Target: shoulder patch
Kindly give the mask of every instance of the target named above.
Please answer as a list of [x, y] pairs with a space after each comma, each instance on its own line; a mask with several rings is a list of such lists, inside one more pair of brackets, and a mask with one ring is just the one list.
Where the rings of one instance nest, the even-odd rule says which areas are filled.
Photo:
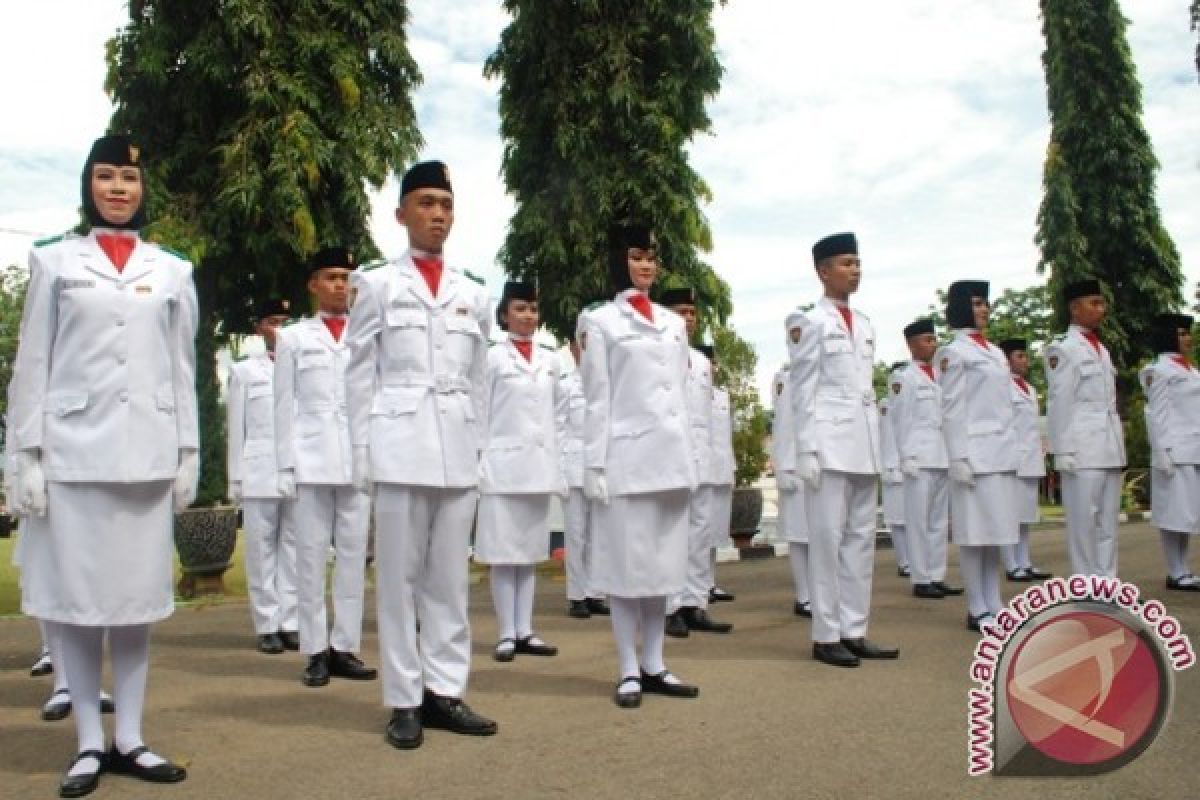
[[364, 263], [358, 268], [360, 272], [367, 272], [375, 270], [387, 264], [389, 260], [381, 258]]
[[608, 301], [598, 300], [589, 304], [584, 307], [583, 311], [593, 311], [599, 308], [604, 305]]
[[63, 241], [70, 237], [69, 231], [61, 234], [36, 240], [33, 245], [35, 248], [39, 248]]
[[900, 394], [902, 390], [902, 384], [899, 380], [891, 384], [891, 387], [894, 394]]
[[465, 268], [461, 270], [463, 275], [481, 286], [486, 286], [485, 280], [480, 276]]
[[305, 319], [307, 319], [303, 317], [293, 317], [288, 319], [283, 323], [283, 327], [290, 327], [299, 323]]
[[247, 361], [249, 359], [249, 355], [243, 354], [238, 356], [234, 359], [234, 363], [239, 363]]
[[190, 261], [188, 257], [182, 253], [172, 248], [157, 242], [150, 243], [159, 249], [183, 261]]

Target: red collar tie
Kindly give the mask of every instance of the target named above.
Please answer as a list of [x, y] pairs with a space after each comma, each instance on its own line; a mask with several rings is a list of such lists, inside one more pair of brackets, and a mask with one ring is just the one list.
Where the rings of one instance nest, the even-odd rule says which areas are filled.
[[838, 305], [836, 306], [842, 317], [849, 332], [853, 335], [853, 311], [847, 306]]
[[935, 376], [933, 368], [930, 364], [924, 363], [919, 363], [919, 366], [931, 381], [935, 381]]
[[654, 323], [652, 305], [645, 293], [637, 292], [628, 297], [629, 304], [648, 321]]
[[97, 242], [119, 274], [122, 273], [136, 245], [136, 241], [134, 237], [115, 234], [103, 234], [97, 233], [96, 238]]
[[987, 339], [983, 333], [974, 332], [967, 334], [974, 342], [985, 350], [989, 349], [989, 344]]
[[512, 340], [514, 346], [517, 350], [525, 359], [528, 363], [532, 361], [532, 341]]
[[1092, 331], [1086, 330], [1082, 332], [1083, 337], [1091, 344], [1098, 354], [1102, 354], [1102, 346], [1097, 334]]
[[432, 296], [436, 298], [443, 270], [443, 262], [441, 258], [437, 257], [421, 257], [413, 256], [412, 259], [414, 264], [423, 277], [427, 285]]
[[1194, 368], [1187, 356], [1177, 354], [1171, 357], [1174, 362], [1180, 366], [1190, 371], [1194, 369]]
[[1031, 395], [1030, 388], [1027, 382], [1023, 377], [1019, 376], [1014, 376], [1014, 380], [1015, 380], [1017, 384], [1026, 395]]
[[340, 342], [343, 333], [346, 325], [346, 317], [322, 317], [323, 322], [336, 342]]

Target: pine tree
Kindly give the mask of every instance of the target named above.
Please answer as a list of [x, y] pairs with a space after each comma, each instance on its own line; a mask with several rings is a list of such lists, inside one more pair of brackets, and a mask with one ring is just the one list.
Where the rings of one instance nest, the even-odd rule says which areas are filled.
[[130, 132], [146, 151], [151, 225], [146, 235], [181, 250], [193, 261], [201, 314], [197, 351], [202, 443], [201, 502], [223, 497], [223, 438], [213, 355], [229, 335], [247, 331], [254, 299], [271, 294], [291, 298], [298, 309], [306, 306], [304, 260], [322, 245], [346, 244], [361, 261], [376, 254], [368, 229], [370, 210], [366, 184], [379, 188], [388, 176], [413, 158], [420, 143], [409, 93], [421, 78], [405, 42], [407, 11], [405, 0], [131, 0], [129, 23], [110, 41], [108, 87], [116, 106], [110, 129]]
[[693, 136], [711, 128], [704, 102], [718, 91], [722, 69], [715, 55], [711, 0], [580, 0], [566, 4], [557, 0], [504, 0], [513, 18], [484, 71], [503, 80], [500, 96], [501, 131], [506, 141], [502, 173], [517, 205], [500, 259], [509, 275], [540, 283], [542, 321], [557, 335], [571, 336], [580, 306], [605, 293], [605, 245], [608, 226], [623, 217], [650, 221], [657, 231], [665, 283], [686, 283], [698, 289], [706, 322], [725, 318], [730, 309], [728, 288], [696, 252], [711, 249], [711, 234], [698, 202], [711, 198], [707, 185], [689, 165], [685, 148]]

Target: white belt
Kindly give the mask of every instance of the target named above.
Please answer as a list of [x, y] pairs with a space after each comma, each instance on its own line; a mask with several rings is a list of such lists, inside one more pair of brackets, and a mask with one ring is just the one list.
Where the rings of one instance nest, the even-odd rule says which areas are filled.
[[469, 392], [472, 387], [470, 381], [462, 377], [440, 375], [435, 377], [421, 376], [415, 376], [399, 378], [394, 380], [385, 380], [384, 388], [428, 388], [436, 393], [443, 394]]

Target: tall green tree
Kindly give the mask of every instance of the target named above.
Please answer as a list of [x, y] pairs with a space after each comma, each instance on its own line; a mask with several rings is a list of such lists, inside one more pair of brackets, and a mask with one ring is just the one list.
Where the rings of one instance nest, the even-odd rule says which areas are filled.
[[[0, 270], [0, 386], [7, 387], [12, 377], [12, 369], [16, 354], [26, 289], [28, 281], [28, 271], [16, 265], [8, 265]], [[0, 396], [0, 429], [6, 429], [5, 422], [7, 410], [7, 395]]]
[[1148, 354], [1147, 335], [1152, 315], [1182, 304], [1180, 256], [1163, 226], [1155, 195], [1155, 176], [1159, 166], [1142, 122], [1142, 98], [1126, 35], [1127, 23], [1116, 0], [1040, 0], [1046, 46], [1043, 57], [1052, 134], [1044, 172], [1044, 197], [1038, 217], [1037, 241], [1041, 249], [1040, 271], [1048, 269], [1058, 326], [1066, 325], [1067, 311], [1058, 291], [1066, 283], [1088, 277], [1099, 278], [1109, 289], [1112, 308], [1103, 336], [1129, 388], [1134, 367]]
[[369, 234], [368, 184], [377, 187], [414, 157], [420, 142], [409, 94], [421, 79], [406, 43], [407, 4], [397, 0], [131, 0], [129, 22], [108, 45], [108, 88], [117, 107], [109, 127], [134, 134], [146, 152], [152, 238], [183, 251], [195, 264], [201, 317], [197, 347], [202, 443], [201, 503], [224, 495], [221, 424], [213, 354], [230, 335], [246, 331], [254, 298], [269, 294], [288, 297], [304, 308], [304, 260], [322, 245], [347, 244], [361, 260], [377, 254]]
[[624, 217], [650, 221], [658, 234], [660, 259], [668, 272], [667, 282], [685, 283], [698, 289], [704, 322], [725, 320], [730, 310], [729, 289], [697, 253], [711, 249], [711, 234], [699, 202], [710, 200], [710, 189], [689, 165], [685, 148], [693, 136], [711, 129], [704, 103], [718, 91], [722, 70], [715, 52], [711, 16], [714, 0], [576, 0], [504, 0], [512, 19], [484, 72], [502, 79], [500, 98], [501, 131], [506, 141], [502, 174], [517, 204], [499, 260], [511, 276], [540, 283], [540, 308], [544, 323], [560, 337], [571, 335], [579, 308], [606, 292], [605, 245], [608, 226]]
[[717, 326], [712, 329], [715, 357], [715, 382], [728, 390], [733, 418], [733, 444], [735, 463], [735, 482], [737, 486], [751, 486], [759, 479], [766, 467], [768, 460], [765, 442], [770, 430], [770, 420], [760, 401], [755, 381], [757, 355], [753, 347], [729, 327]]

